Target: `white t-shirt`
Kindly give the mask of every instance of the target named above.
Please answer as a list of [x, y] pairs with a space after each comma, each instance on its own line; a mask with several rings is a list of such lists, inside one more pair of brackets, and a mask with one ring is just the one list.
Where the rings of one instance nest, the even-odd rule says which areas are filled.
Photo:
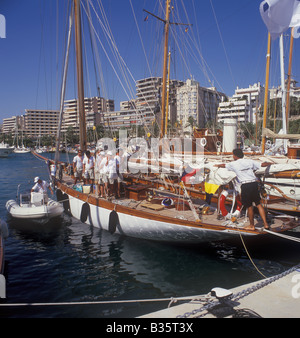
[[261, 168], [261, 164], [258, 162], [251, 159], [245, 159], [243, 158], [226, 164], [225, 168], [236, 173], [238, 182], [242, 184], [245, 183], [256, 180], [256, 175], [255, 177], [254, 171], [255, 171]]
[[109, 178], [113, 179], [117, 178], [116, 165], [116, 160], [114, 159], [110, 159], [108, 162], [107, 166], [108, 168]]
[[49, 187], [49, 183], [45, 181], [41, 181], [43, 182], [40, 184], [37, 182], [33, 187], [32, 189], [34, 192], [45, 193], [43, 192], [47, 193], [47, 188]]
[[83, 163], [85, 166], [85, 170], [89, 170], [93, 168], [94, 166], [94, 157], [92, 156], [88, 157], [90, 158], [86, 157], [84, 158]]
[[81, 157], [77, 155], [76, 155], [73, 160], [73, 164], [74, 163], [76, 164], [76, 168], [79, 169], [83, 169], [83, 157]]
[[103, 174], [108, 172], [108, 169], [106, 163], [107, 163], [107, 159], [105, 156], [101, 161], [99, 168], [100, 175], [101, 174]]
[[103, 160], [103, 156], [98, 154], [96, 157], [95, 164], [95, 172], [100, 172], [100, 168], [102, 160]]

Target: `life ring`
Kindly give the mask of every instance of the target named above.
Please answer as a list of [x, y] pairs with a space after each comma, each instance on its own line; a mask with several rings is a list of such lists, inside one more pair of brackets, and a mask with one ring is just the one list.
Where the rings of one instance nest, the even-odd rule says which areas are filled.
[[240, 199], [239, 195], [237, 195], [236, 200], [236, 210], [232, 213], [230, 215], [225, 206], [226, 198], [227, 198], [229, 194], [228, 191], [224, 190], [221, 194], [219, 200], [219, 205], [222, 215], [223, 216], [227, 218], [235, 217], [239, 217], [242, 207], [242, 203]]
[[204, 147], [207, 145], [207, 139], [205, 138], [201, 138], [200, 143], [201, 146]]

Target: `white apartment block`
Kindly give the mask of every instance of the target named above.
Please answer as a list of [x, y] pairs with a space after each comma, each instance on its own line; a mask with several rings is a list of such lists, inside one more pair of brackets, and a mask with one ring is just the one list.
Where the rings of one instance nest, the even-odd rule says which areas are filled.
[[104, 125], [105, 129], [114, 130], [133, 128], [136, 126], [141, 126], [150, 125], [153, 121], [153, 116], [148, 110], [144, 109], [127, 109], [129, 110], [124, 110], [104, 113]]
[[[160, 125], [161, 113], [161, 106], [162, 84], [162, 77], [151, 77], [136, 81], [136, 108], [145, 112], [148, 117], [152, 116], [152, 121], [156, 120]], [[173, 123], [176, 121], [177, 117], [176, 92], [177, 88], [183, 85], [184, 82], [177, 80], [170, 80], [168, 88], [169, 92], [168, 105], [168, 119]]]
[[53, 110], [35, 110], [25, 109], [25, 113], [24, 122], [25, 122], [24, 129], [26, 136], [35, 138], [46, 135], [51, 136], [56, 136], [59, 118], [59, 111]]
[[[300, 87], [296, 87], [297, 81], [293, 80], [291, 80], [290, 87], [290, 95], [291, 99], [293, 97], [297, 99], [299, 102], [300, 98]], [[282, 98], [282, 91], [281, 86], [276, 87], [278, 88], [274, 88], [270, 89], [270, 99], [273, 99]], [[286, 83], [287, 85], [287, 81], [286, 79]]]
[[22, 115], [20, 116], [12, 116], [11, 118], [7, 118], [3, 119], [3, 127], [2, 132], [6, 134], [10, 133], [13, 135], [15, 135], [17, 128], [22, 129], [24, 129], [24, 116]]
[[217, 91], [215, 87], [209, 88], [201, 87], [198, 82], [191, 79], [188, 79], [184, 85], [177, 88], [177, 119], [181, 124], [185, 130], [189, 130], [189, 118], [192, 117], [196, 124], [201, 128], [205, 127], [207, 122], [216, 119], [217, 112], [219, 103], [226, 98], [226, 95]]
[[[103, 119], [103, 114], [106, 112], [114, 111], [114, 100], [107, 100], [103, 98], [97, 97], [90, 98], [84, 98], [84, 106], [86, 118], [86, 124], [87, 128], [92, 128], [100, 123]], [[77, 106], [77, 99], [73, 99], [71, 100], [66, 100], [64, 103], [64, 114], [62, 130], [65, 133], [69, 127], [73, 127], [75, 132], [79, 132], [79, 116]]]
[[233, 96], [226, 102], [222, 102], [219, 104], [218, 115], [217, 117], [219, 121], [225, 120], [231, 118], [235, 118], [239, 122], [247, 122], [256, 123], [256, 114], [264, 103], [264, 99], [265, 89], [259, 82], [246, 88], [241, 89], [237, 87]]
[[[36, 137], [47, 135], [56, 136], [59, 120], [59, 111], [53, 110], [37, 110], [25, 109], [25, 115], [19, 116], [14, 116], [3, 120], [3, 133], [15, 133], [17, 129], [20, 131], [22, 130], [26, 136], [35, 138]], [[84, 105], [85, 103], [86, 122], [87, 128], [91, 128], [103, 121], [103, 113], [114, 110], [114, 101], [101, 98], [94, 97], [92, 98], [85, 98]], [[79, 132], [79, 117], [77, 111], [77, 99], [64, 101], [64, 111], [62, 131], [65, 132], [69, 126], [73, 126], [74, 130]]]
[[120, 110], [122, 111], [127, 110], [125, 111], [131, 110], [136, 108], [136, 100], [134, 99], [126, 101], [121, 101], [120, 104]]

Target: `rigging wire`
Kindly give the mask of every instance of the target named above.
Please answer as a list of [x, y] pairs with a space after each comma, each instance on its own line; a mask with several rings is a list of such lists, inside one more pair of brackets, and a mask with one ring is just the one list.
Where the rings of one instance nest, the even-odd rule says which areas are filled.
[[221, 32], [218, 22], [214, 7], [212, 1], [213, 0], [210, 0], [210, 2], [212, 9], [215, 20], [219, 34], [221, 40], [225, 55], [226, 59], [228, 65], [232, 80], [234, 85], [236, 85], [236, 80], [235, 82], [231, 66], [229, 60], [227, 52], [225, 46], [223, 38]]

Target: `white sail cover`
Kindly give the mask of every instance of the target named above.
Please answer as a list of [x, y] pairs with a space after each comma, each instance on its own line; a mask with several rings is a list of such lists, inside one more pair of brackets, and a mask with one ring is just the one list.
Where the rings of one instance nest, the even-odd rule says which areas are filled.
[[263, 128], [262, 135], [264, 137], [272, 138], [277, 139], [294, 139], [299, 140], [300, 138], [300, 134], [277, 134], [272, 131], [271, 130], [267, 128]]
[[300, 28], [300, 0], [264, 0], [260, 5], [260, 12], [263, 20], [266, 25], [271, 36], [274, 39], [281, 35], [286, 30], [291, 27], [297, 27], [294, 33], [294, 37], [299, 37], [298, 29]]

